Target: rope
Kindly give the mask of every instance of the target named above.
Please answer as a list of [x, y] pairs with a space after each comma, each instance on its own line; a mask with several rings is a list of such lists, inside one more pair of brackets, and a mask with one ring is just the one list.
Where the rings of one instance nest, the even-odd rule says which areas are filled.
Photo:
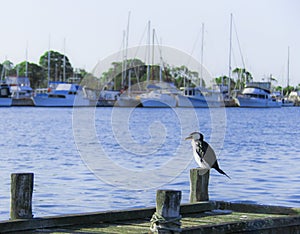
[[152, 217], [150, 221], [151, 223], [150, 228], [151, 232], [157, 232], [160, 230], [166, 230], [174, 232], [181, 232], [181, 223], [180, 221], [182, 217], [181, 215], [177, 216], [179, 217], [165, 218], [156, 212], [155, 212]]

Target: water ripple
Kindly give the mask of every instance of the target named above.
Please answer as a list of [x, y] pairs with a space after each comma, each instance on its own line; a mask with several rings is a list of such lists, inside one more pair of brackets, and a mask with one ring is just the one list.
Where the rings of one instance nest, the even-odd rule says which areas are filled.
[[[1, 197], [0, 220], [9, 219], [10, 173], [33, 171], [35, 175], [33, 210], [35, 217], [69, 213], [76, 213], [150, 206], [155, 204], [155, 189], [149, 190], [141, 190], [121, 189], [104, 181], [91, 172], [80, 156], [74, 142], [72, 124], [72, 109], [64, 108], [2, 108], [0, 112], [5, 128], [1, 128], [1, 151], [5, 152], [1, 156], [0, 174], [1, 178], [0, 191]], [[300, 108], [262, 109], [245, 109], [231, 108], [226, 110], [227, 125], [223, 145], [218, 148], [219, 163], [222, 169], [232, 177], [231, 181], [212, 169], [209, 188], [211, 200], [221, 200], [259, 204], [299, 206], [300, 202], [300, 145], [296, 139], [300, 139], [300, 131], [295, 127], [300, 125]], [[177, 174], [175, 178], [169, 178], [163, 170], [164, 166], [170, 161], [179, 144], [184, 144], [184, 154], [191, 154], [190, 143], [182, 142], [180, 122], [172, 110], [162, 109], [137, 109], [131, 117], [130, 131], [133, 135], [133, 140], [143, 146], [149, 142], [150, 133], [148, 129], [149, 124], [159, 120], [164, 126], [166, 135], [165, 142], [161, 144], [154, 154], [145, 154], [141, 155], [130, 152], [125, 152], [122, 146], [114, 139], [112, 131], [109, 127], [111, 108], [97, 108], [96, 113], [95, 128], [98, 138], [110, 159], [123, 167], [133, 171], [139, 171], [160, 168], [159, 177], [170, 181], [156, 189], [177, 189], [182, 190], [182, 202], [189, 202], [189, 169], [197, 166], [193, 160], [182, 172]], [[212, 129], [209, 109], [198, 109], [199, 123], [201, 130], [209, 142]], [[180, 165], [188, 162], [181, 160], [173, 169]], [[93, 147], [98, 143], [91, 142], [89, 147]], [[136, 144], [133, 152], [140, 150]], [[220, 126], [225, 124], [220, 120]], [[15, 131], [6, 131], [11, 128]]]

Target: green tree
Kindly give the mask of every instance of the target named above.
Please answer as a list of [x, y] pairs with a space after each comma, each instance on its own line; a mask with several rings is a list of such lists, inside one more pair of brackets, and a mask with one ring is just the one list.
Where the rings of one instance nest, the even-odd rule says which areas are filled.
[[96, 90], [100, 90], [101, 89], [99, 79], [94, 76], [90, 73], [86, 73], [81, 82], [80, 81], [80, 85], [84, 86], [90, 89]]
[[2, 81], [4, 78], [4, 71], [3, 66], [0, 62], [0, 80]]
[[[112, 67], [110, 67], [108, 71], [104, 72], [100, 78], [100, 83], [102, 87], [111, 82], [115, 83], [114, 84], [114, 89], [116, 90], [120, 90], [120, 89], [125, 87], [126, 88], [129, 84], [129, 72], [130, 74], [131, 80], [131, 84], [134, 85], [140, 82], [142, 82], [146, 80], [146, 74], [147, 70], [146, 66], [141, 60], [137, 59], [129, 59], [127, 60], [126, 61], [126, 70], [122, 71], [124, 66], [123, 62], [112, 62]], [[123, 79], [123, 84], [122, 82]]]
[[244, 68], [237, 68], [239, 67], [235, 68], [232, 72], [232, 73], [237, 75], [237, 78], [236, 85], [240, 90], [244, 88], [246, 84], [253, 81], [253, 78], [250, 72], [249, 72]]
[[11, 61], [7, 60], [5, 60], [2, 65], [3, 65], [3, 70], [2, 68], [1, 75], [2, 77], [11, 76], [15, 76], [16, 74], [16, 70], [14, 69], [14, 65]]
[[178, 67], [170, 68], [170, 73], [172, 77], [171, 81], [175, 84], [177, 88], [183, 87], [184, 85], [189, 87], [193, 87], [197, 86], [202, 85], [202, 87], [206, 87], [206, 84], [204, 80], [200, 81], [199, 74], [198, 72], [189, 70], [185, 65]]
[[[48, 56], [50, 52], [50, 81], [65, 81], [69, 78], [73, 76], [73, 68], [67, 56], [64, 55], [56, 51], [50, 50], [52, 51], [47, 51], [40, 57], [39, 64], [43, 68], [47, 75], [48, 77]], [[64, 80], [64, 68], [65, 70], [65, 78], [66, 80]], [[64, 64], [64, 59], [65, 61], [65, 67]]]
[[[27, 74], [30, 81], [31, 87], [34, 89], [42, 87], [47, 87], [47, 83], [46, 74], [43, 68], [40, 66], [34, 63], [27, 62]], [[18, 76], [26, 76], [26, 61], [23, 61], [15, 66], [15, 68], [18, 72]]]
[[283, 93], [285, 96], [288, 95], [293, 91], [295, 91], [295, 88], [292, 86], [288, 86], [283, 89]]
[[[224, 86], [228, 86], [229, 79], [228, 76], [219, 76], [221, 77], [216, 77], [214, 80], [217, 85]], [[236, 83], [231, 77], [230, 80], [230, 90], [233, 90], [235, 88], [236, 84]]]

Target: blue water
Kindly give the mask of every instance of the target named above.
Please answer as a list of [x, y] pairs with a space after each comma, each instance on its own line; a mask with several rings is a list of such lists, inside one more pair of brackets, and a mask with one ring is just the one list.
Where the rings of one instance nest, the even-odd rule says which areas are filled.
[[[93, 115], [91, 120], [84, 116], [78, 121], [78, 113], [71, 108], [56, 108], [13, 107], [0, 109], [1, 121], [0, 140], [1, 150], [0, 177], [0, 220], [9, 220], [10, 198], [10, 173], [31, 172], [35, 174], [33, 201], [33, 212], [35, 217], [63, 214], [154, 206], [156, 189], [177, 189], [183, 192], [182, 202], [189, 202], [189, 170], [197, 166], [193, 160], [190, 143], [182, 139], [192, 130], [200, 129], [207, 141], [211, 143], [216, 150], [221, 168], [232, 178], [231, 180], [213, 170], [210, 177], [209, 194], [211, 200], [240, 201], [254, 203], [300, 207], [300, 129], [300, 108], [260, 109], [246, 109], [232, 108], [211, 110], [207, 109], [143, 109], [101, 108], [93, 109], [87, 108], [86, 112]], [[87, 142], [91, 138], [84, 136], [84, 130], [95, 135], [96, 142]], [[92, 130], [85, 126], [91, 122]]]

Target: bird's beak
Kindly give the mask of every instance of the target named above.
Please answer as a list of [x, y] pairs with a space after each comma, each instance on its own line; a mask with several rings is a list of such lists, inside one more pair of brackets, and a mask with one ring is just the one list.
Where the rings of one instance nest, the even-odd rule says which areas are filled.
[[194, 138], [191, 136], [189, 136], [184, 139], [186, 140], [190, 140]]

